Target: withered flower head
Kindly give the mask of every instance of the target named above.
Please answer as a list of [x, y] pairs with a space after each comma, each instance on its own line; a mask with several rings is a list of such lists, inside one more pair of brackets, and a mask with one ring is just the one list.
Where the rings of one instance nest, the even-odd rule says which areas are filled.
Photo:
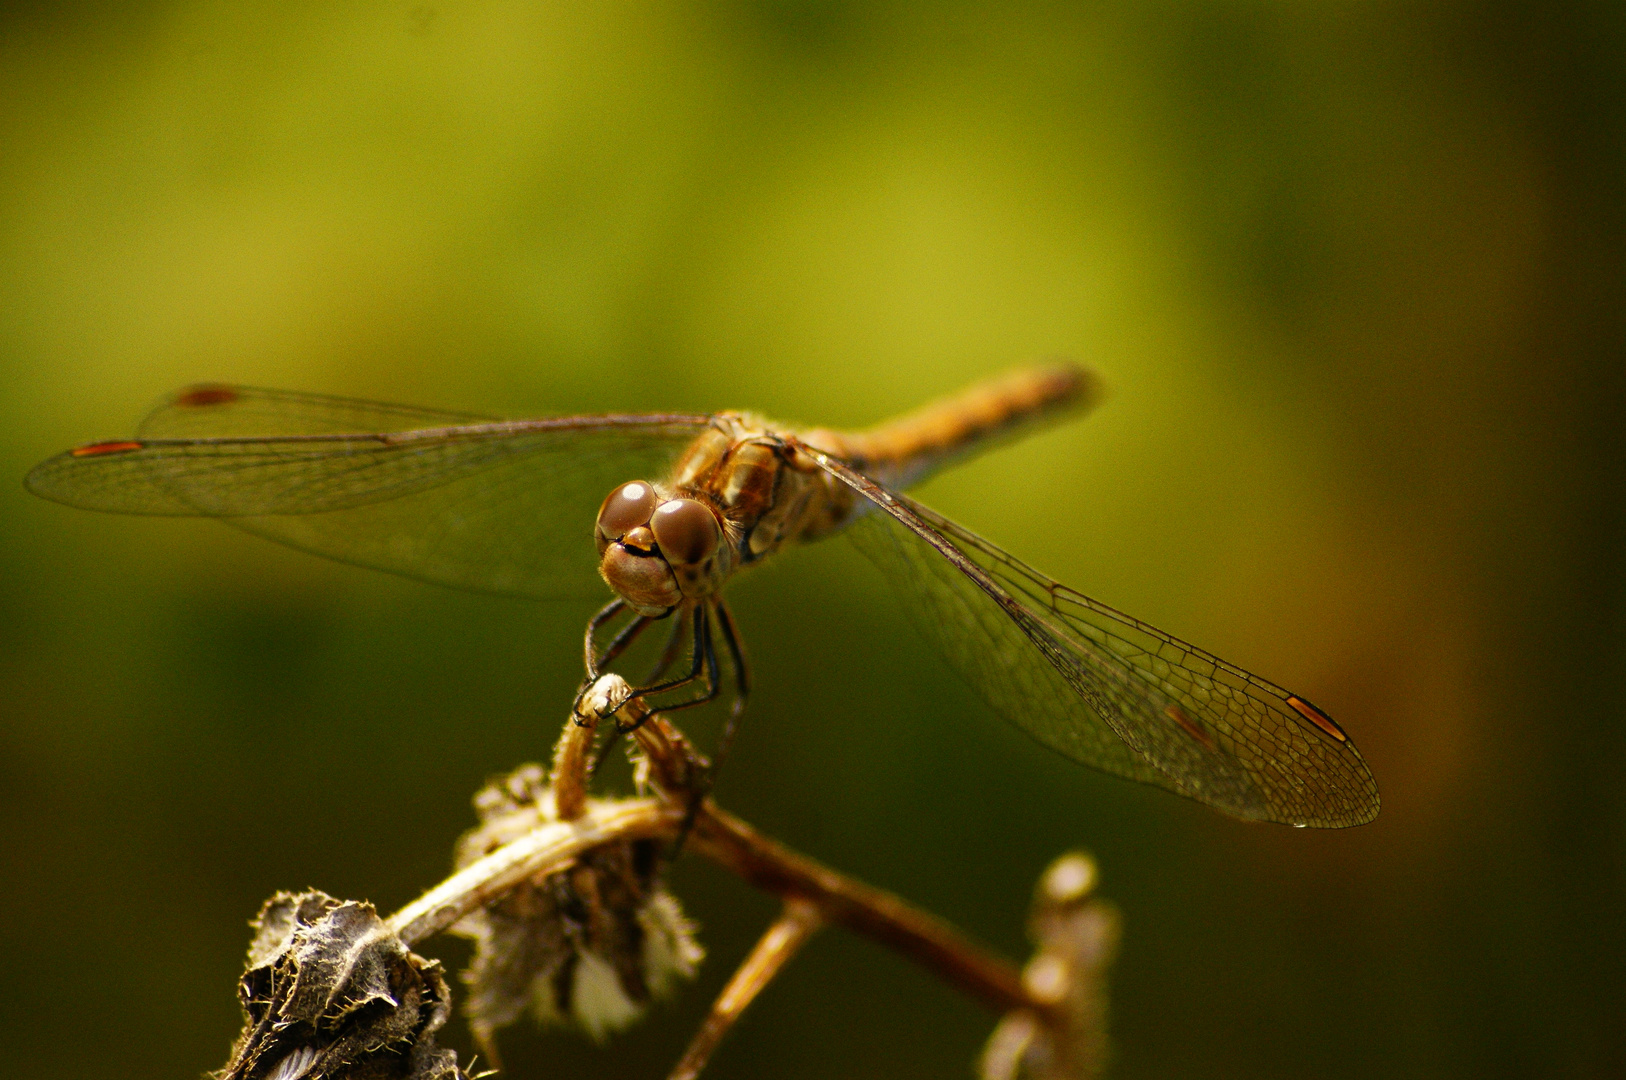
[[[531, 878], [495, 903], [456, 924], [451, 931], [475, 941], [475, 955], [462, 977], [469, 987], [468, 1015], [475, 1037], [493, 1060], [492, 1035], [529, 1009], [543, 1023], [576, 1026], [598, 1040], [638, 1019], [648, 1002], [669, 992], [679, 980], [691, 978], [704, 952], [694, 940], [693, 927], [661, 882], [660, 840], [624, 840], [592, 850], [567, 867]], [[460, 868], [554, 818], [554, 802], [541, 766], [527, 765], [489, 785], [474, 799], [483, 823], [460, 840], [455, 863]]]
[[280, 893], [266, 902], [254, 924], [256, 932], [238, 989], [246, 1024], [217, 1080], [467, 1080], [452, 1051], [437, 1048], [433, 1035], [450, 1014], [449, 993], [438, 963], [413, 954], [385, 925], [370, 904], [340, 901], [317, 890], [300, 894]]

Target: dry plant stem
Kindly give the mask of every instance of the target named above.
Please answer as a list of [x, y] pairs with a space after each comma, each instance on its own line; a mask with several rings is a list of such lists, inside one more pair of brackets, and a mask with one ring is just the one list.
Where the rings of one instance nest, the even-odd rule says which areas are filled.
[[796, 897], [786, 898], [782, 914], [762, 937], [719, 996], [706, 1020], [691, 1042], [680, 1062], [669, 1075], [668, 1080], [695, 1080], [725, 1036], [757, 995], [825, 922], [818, 908], [809, 901]]
[[801, 897], [816, 905], [824, 919], [871, 938], [912, 959], [952, 985], [1000, 1013], [1019, 1008], [1044, 1008], [1024, 988], [1015, 966], [968, 939], [952, 925], [893, 894], [858, 881], [787, 848], [707, 801], [697, 817], [693, 843], [698, 851], [760, 889], [785, 897]]
[[[901, 952], [998, 1012], [1044, 1006], [1025, 992], [1015, 967], [964, 937], [956, 928], [894, 895], [859, 882], [787, 848], [706, 801], [694, 827], [696, 850], [757, 887], [787, 898], [801, 898], [814, 905], [825, 921], [842, 925]], [[648, 798], [590, 805], [577, 821], [547, 823], [462, 869], [389, 917], [387, 927], [410, 946], [442, 931], [537, 874], [562, 868], [585, 852], [620, 838], [672, 838], [681, 826], [684, 808]]]
[[[708, 798], [700, 804], [693, 826], [693, 841], [698, 851], [756, 887], [785, 898], [800, 897], [816, 905], [825, 921], [840, 924], [890, 947], [926, 967], [952, 985], [1000, 1013], [1019, 1008], [1045, 1008], [1028, 993], [1014, 965], [970, 941], [953, 926], [894, 895], [833, 870], [774, 841], [740, 819], [721, 810]], [[679, 803], [687, 801], [688, 751], [684, 737], [660, 714], [650, 714], [636, 697], [625, 704], [620, 715], [638, 723], [635, 735], [647, 755], [655, 785]]]
[[534, 875], [568, 865], [585, 852], [618, 839], [668, 837], [675, 834], [683, 815], [682, 810], [649, 797], [593, 806], [576, 821], [546, 823], [457, 872], [387, 919], [388, 928], [410, 946], [446, 929], [468, 915], [494, 901]]
[[[693, 820], [693, 844], [699, 852], [756, 887], [782, 897], [786, 913], [755, 950], [714, 1009], [717, 1031], [710, 1019], [684, 1060], [698, 1069], [732, 1021], [810, 933], [824, 923], [837, 923], [902, 953], [1000, 1014], [1023, 1008], [1043, 1012], [1047, 1006], [1027, 992], [1016, 967], [971, 941], [948, 923], [890, 893], [855, 880], [787, 848], [707, 800], [702, 801]], [[684, 827], [696, 780], [703, 778], [705, 765], [677, 729], [634, 697], [616, 712], [621, 724], [634, 730], [648, 762], [648, 777], [664, 798], [590, 802], [584, 796], [592, 728], [567, 722], [555, 762], [555, 810], [563, 820], [545, 823], [457, 872], [387, 919], [388, 928], [410, 946], [449, 927], [537, 875], [562, 869], [590, 850], [620, 839], [676, 837]], [[564, 798], [556, 794], [561, 783], [569, 790]]]
[[[695, 826], [695, 849], [753, 885], [786, 898], [799, 898], [815, 906], [825, 921], [846, 926], [915, 960], [956, 987], [1001, 1013], [1017, 1008], [1044, 1008], [1025, 991], [1015, 967], [969, 940], [948, 923], [887, 892], [866, 885], [788, 849], [706, 801]], [[386, 925], [410, 945], [441, 932], [536, 874], [562, 868], [587, 851], [620, 838], [673, 838], [682, 824], [684, 808], [653, 799], [591, 804], [577, 821], [547, 823], [464, 868], [391, 916]]]
[[573, 716], [565, 725], [555, 749], [552, 789], [556, 815], [562, 822], [579, 818], [586, 809], [590, 754], [596, 733], [597, 719], [591, 716]]

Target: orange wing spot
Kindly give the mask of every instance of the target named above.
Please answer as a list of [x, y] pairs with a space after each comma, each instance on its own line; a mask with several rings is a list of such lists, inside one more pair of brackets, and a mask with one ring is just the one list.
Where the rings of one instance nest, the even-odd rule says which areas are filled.
[[1286, 703], [1328, 735], [1342, 743], [1347, 742], [1347, 736], [1328, 716], [1306, 701], [1296, 696], [1289, 696]]
[[91, 457], [126, 453], [142, 449], [145, 444], [138, 441], [114, 441], [91, 444], [73, 449], [70, 453], [72, 457]]
[[1211, 751], [1216, 750], [1216, 746], [1210, 736], [1190, 718], [1178, 704], [1171, 704], [1165, 708], [1166, 714], [1191, 736]]
[[174, 405], [182, 407], [205, 407], [230, 403], [238, 400], [240, 395], [236, 389], [223, 385], [207, 384], [194, 387], [178, 395], [174, 401]]

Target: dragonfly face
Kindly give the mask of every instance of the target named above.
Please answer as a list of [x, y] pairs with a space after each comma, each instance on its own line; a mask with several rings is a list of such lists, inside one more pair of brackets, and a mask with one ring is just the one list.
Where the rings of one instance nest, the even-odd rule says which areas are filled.
[[595, 532], [602, 577], [640, 616], [662, 617], [682, 605], [702, 600], [717, 589], [726, 560], [724, 523], [715, 510], [701, 499], [682, 497], [662, 499], [655, 485], [641, 480], [623, 484], [610, 493], [600, 509]]
[[[714, 601], [734, 570], [759, 561], [787, 545], [813, 540], [844, 525], [857, 505], [850, 492], [790, 445], [795, 439], [771, 430], [766, 421], [744, 414], [722, 413], [678, 455], [664, 482], [634, 481], [615, 487], [600, 507], [595, 530], [602, 577], [625, 603], [640, 616], [657, 619], [676, 610]], [[839, 434], [810, 433], [835, 449], [843, 449]]]

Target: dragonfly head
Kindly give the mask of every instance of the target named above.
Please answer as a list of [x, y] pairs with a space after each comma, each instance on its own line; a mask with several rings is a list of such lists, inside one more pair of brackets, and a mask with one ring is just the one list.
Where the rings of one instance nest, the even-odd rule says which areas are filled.
[[648, 482], [636, 481], [621, 485], [607, 497], [599, 513], [595, 535], [601, 561], [600, 570], [607, 583], [641, 615], [660, 616], [678, 606], [687, 597], [696, 598], [710, 591], [715, 581], [719, 553], [725, 550], [723, 525], [715, 511], [706, 503], [689, 498], [664, 499]]

